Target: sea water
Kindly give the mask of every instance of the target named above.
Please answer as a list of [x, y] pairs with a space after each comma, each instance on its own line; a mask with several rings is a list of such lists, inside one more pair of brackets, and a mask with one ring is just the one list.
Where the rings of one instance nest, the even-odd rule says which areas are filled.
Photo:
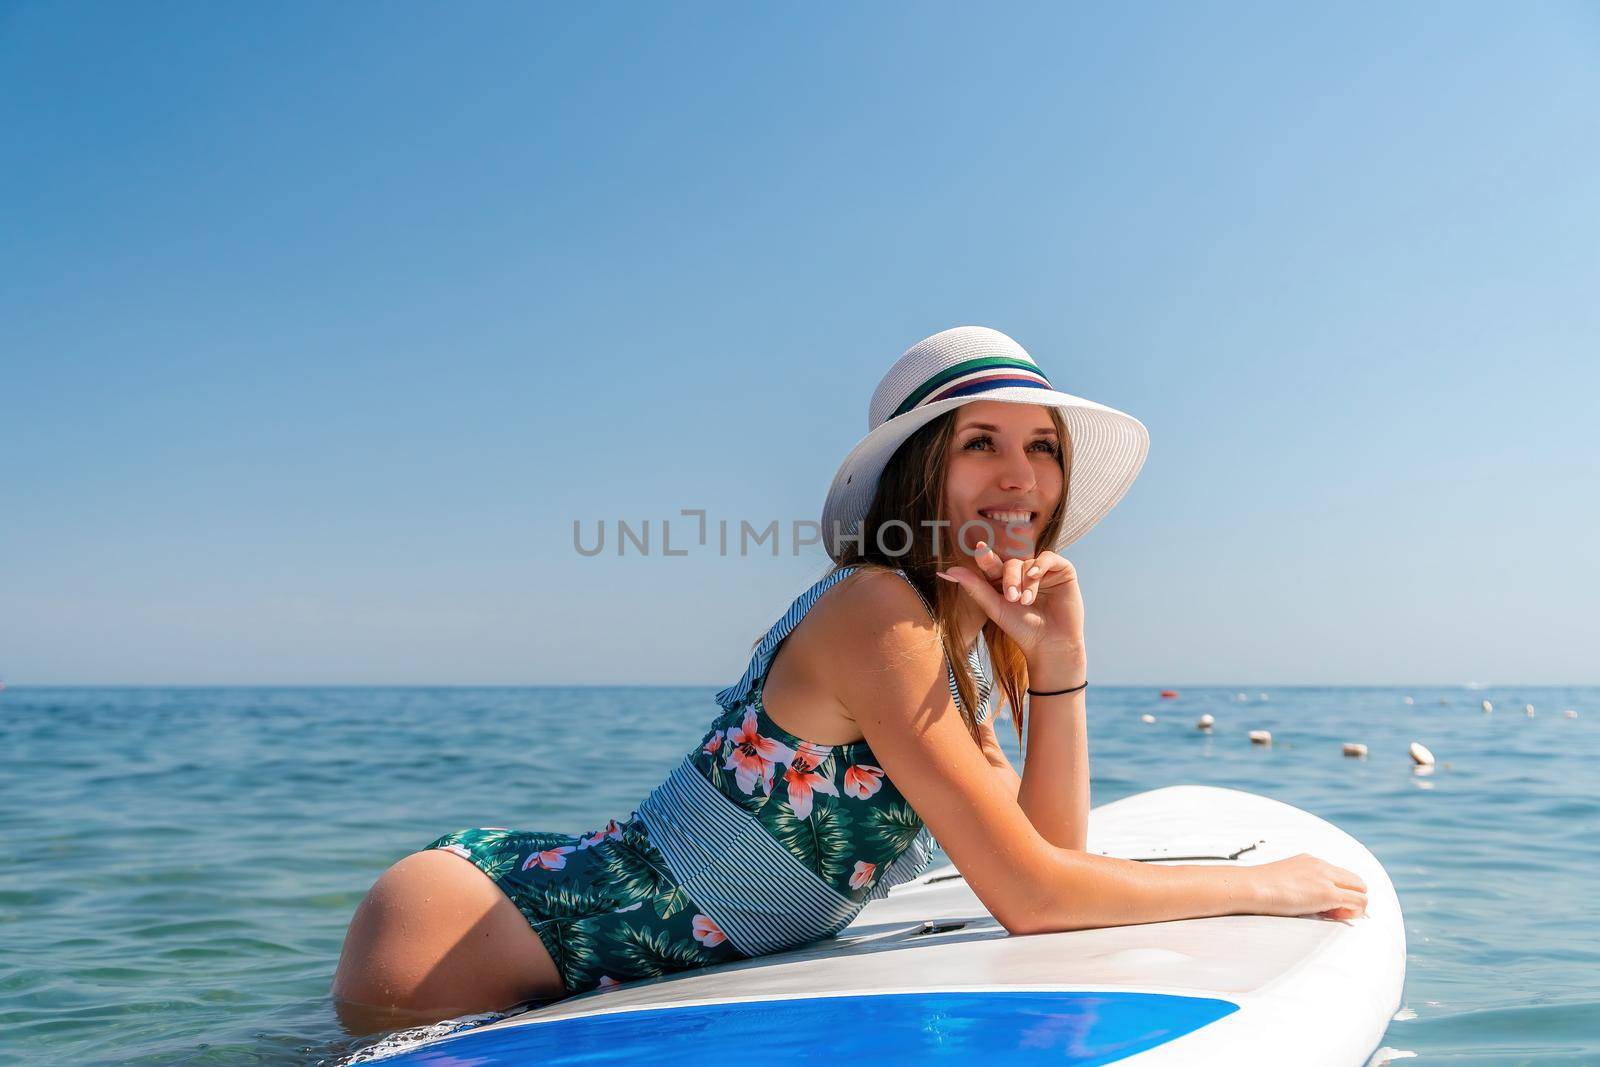
[[[361, 896], [387, 866], [449, 830], [485, 825], [584, 833], [627, 814], [701, 736], [716, 710], [710, 688], [354, 689], [30, 689], [0, 691], [0, 1060], [33, 1063], [337, 1064], [375, 1041], [343, 1034], [327, 993], [346, 927]], [[1155, 687], [1092, 688], [1088, 704], [1094, 804], [1169, 784], [1202, 783], [1266, 794], [1324, 817], [1362, 840], [1388, 869], [1404, 911], [1409, 954], [1403, 1002], [1382, 1043], [1418, 1064], [1600, 1064], [1600, 689], [1300, 688], [1241, 686], [1193, 689], [1163, 700]], [[1417, 740], [1436, 756], [1434, 774], [1416, 774], [1406, 748]], [[1367, 744], [1365, 760], [1342, 756], [1343, 742]], [[1251, 729], [1271, 730], [1270, 749], [1249, 743]], [[1204, 712], [1217, 720], [1209, 735], [1194, 728]]]

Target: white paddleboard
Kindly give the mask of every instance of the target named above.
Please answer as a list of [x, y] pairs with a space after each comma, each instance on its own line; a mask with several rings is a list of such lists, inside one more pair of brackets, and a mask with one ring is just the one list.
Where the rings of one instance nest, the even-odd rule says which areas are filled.
[[1088, 844], [1090, 852], [1151, 862], [1255, 865], [1307, 852], [1361, 875], [1368, 887], [1368, 915], [1358, 920], [1238, 915], [1026, 936], [1008, 936], [951, 866], [931, 870], [871, 903], [837, 936], [791, 951], [587, 993], [384, 1057], [387, 1064], [569, 1064], [600, 1065], [699, 1060], [845, 1062], [858, 1055], [879, 1067], [886, 1064], [1083, 1065], [1117, 1063], [1137, 1067], [1202, 1064], [1361, 1067], [1377, 1049], [1402, 997], [1406, 952], [1401, 912], [1391, 881], [1373, 855], [1350, 835], [1309, 813], [1260, 795], [1204, 786], [1176, 786], [1142, 793], [1092, 810]]

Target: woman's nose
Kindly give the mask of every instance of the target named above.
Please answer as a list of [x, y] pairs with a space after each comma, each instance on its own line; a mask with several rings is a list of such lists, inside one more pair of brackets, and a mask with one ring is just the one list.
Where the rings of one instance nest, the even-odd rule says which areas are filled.
[[1001, 486], [1009, 490], [1031, 490], [1036, 480], [1033, 468], [1025, 452], [1008, 455], [1001, 472]]

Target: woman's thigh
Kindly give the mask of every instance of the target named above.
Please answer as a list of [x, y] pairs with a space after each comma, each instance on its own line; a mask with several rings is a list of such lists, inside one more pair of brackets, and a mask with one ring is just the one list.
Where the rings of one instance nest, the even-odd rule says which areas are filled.
[[441, 848], [410, 854], [389, 868], [377, 881], [357, 909], [346, 938], [332, 989], [342, 1019], [366, 1032], [473, 1012], [499, 1010], [527, 1000], [559, 998], [566, 993], [559, 970], [527, 918], [487, 874], [465, 858]]

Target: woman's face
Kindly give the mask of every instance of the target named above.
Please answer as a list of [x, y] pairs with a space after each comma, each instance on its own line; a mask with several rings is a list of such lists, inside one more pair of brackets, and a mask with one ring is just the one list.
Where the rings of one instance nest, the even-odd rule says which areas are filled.
[[944, 513], [951, 526], [940, 531], [942, 551], [950, 558], [971, 558], [981, 539], [1003, 558], [1023, 558], [1037, 554], [1034, 544], [1061, 497], [1064, 481], [1061, 458], [1063, 446], [1047, 407], [993, 401], [978, 401], [956, 408], [956, 425], [947, 459]]

